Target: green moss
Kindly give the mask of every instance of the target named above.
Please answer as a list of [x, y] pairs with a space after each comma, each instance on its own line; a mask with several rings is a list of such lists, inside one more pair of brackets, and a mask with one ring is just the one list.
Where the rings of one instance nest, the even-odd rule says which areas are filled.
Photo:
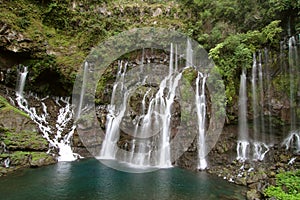
[[25, 160], [27, 160], [30, 154], [30, 152], [24, 151], [15, 151], [11, 153], [10, 156], [10, 157], [12, 161], [13, 162], [17, 164], [17, 163], [22, 162]]
[[10, 149], [15, 148], [20, 149], [24, 148], [29, 149], [43, 149], [47, 148], [48, 142], [43, 138], [36, 132], [27, 131], [23, 131], [19, 133], [15, 133], [7, 131], [6, 131], [2, 137], [3, 140], [7, 147], [8, 148]]
[[197, 77], [197, 71], [193, 68], [188, 68], [184, 70], [182, 75], [184, 80], [188, 81], [189, 84], [192, 84], [194, 80], [195, 81]]
[[30, 118], [26, 113], [14, 107], [10, 104], [7, 101], [4, 97], [0, 96], [0, 111], [3, 111], [10, 110], [27, 118]]
[[49, 157], [49, 155], [47, 153], [43, 152], [31, 152], [32, 159], [33, 163], [35, 161], [39, 161], [37, 160], [43, 159]]

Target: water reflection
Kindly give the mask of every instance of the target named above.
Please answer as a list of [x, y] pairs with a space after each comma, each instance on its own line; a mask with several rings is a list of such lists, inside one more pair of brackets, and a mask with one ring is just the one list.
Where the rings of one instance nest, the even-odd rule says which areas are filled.
[[211, 176], [205, 173], [195, 173], [177, 168], [165, 169], [147, 173], [128, 173], [115, 170], [107, 167], [96, 160], [91, 159], [82, 161], [68, 162], [64, 162], [54, 165], [36, 169], [27, 169], [22, 172], [0, 178], [0, 197], [4, 197], [9, 200], [20, 199], [89, 199], [87, 200], [107, 199], [116, 200], [123, 199], [152, 200], [150, 199], [161, 200], [174, 200], [225, 199], [245, 199], [243, 195], [245, 188], [234, 185], [220, 179]]

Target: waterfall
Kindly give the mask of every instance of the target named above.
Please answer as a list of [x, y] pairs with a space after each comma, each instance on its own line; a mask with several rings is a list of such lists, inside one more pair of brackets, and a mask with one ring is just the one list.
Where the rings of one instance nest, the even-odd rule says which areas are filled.
[[247, 149], [249, 144], [248, 137], [248, 133], [247, 114], [247, 100], [246, 81], [246, 76], [245, 71], [243, 68], [242, 74], [240, 78], [239, 100], [239, 107], [238, 126], [238, 134], [237, 153], [237, 160], [245, 161], [248, 157], [247, 156]]
[[259, 58], [258, 69], [259, 75], [258, 73], [259, 81], [260, 101], [260, 129], [261, 133], [260, 136], [261, 136], [260, 138], [263, 142], [265, 139], [265, 131], [264, 114], [264, 92], [263, 77], [262, 60], [262, 54], [263, 53], [259, 52]]
[[[180, 79], [181, 79], [182, 74], [180, 72], [176, 77], [172, 76], [167, 77], [161, 82], [158, 93], [156, 94], [154, 104], [154, 111], [159, 112], [160, 112], [160, 117], [162, 121], [162, 137], [160, 145], [160, 155], [159, 162], [158, 166], [161, 168], [171, 167], [170, 142], [169, 144], [170, 136], [170, 131], [171, 111], [172, 105], [174, 101], [175, 94], [175, 90], [176, 90]], [[166, 89], [168, 89], [168, 93], [166, 95], [165, 92]]]
[[288, 56], [289, 60], [289, 65], [290, 83], [290, 117], [291, 131], [295, 130], [296, 128], [296, 115], [295, 102], [295, 98], [296, 82], [297, 74], [296, 70], [298, 66], [297, 63], [297, 50], [296, 41], [294, 36], [293, 36], [289, 38], [288, 42], [289, 52]]
[[5, 159], [4, 162], [4, 166], [5, 168], [9, 168], [10, 167], [10, 163], [11, 161], [9, 157]]
[[[158, 93], [156, 94], [154, 107], [156, 111], [161, 113], [162, 127], [162, 138], [160, 146], [161, 147], [159, 163], [158, 165], [161, 167], [170, 167], [172, 166], [171, 162], [170, 147], [170, 130], [171, 112], [171, 108], [174, 101], [175, 94], [175, 90], [176, 90], [180, 79], [182, 74], [178, 73], [174, 80], [173, 71], [173, 44], [171, 44], [170, 51], [169, 75], [161, 82]], [[169, 91], [166, 95], [165, 93], [166, 89]]]
[[271, 71], [269, 63], [269, 57], [267, 48], [266, 47], [264, 52], [265, 56], [265, 72], [266, 78], [267, 96], [268, 114], [268, 132], [269, 137], [263, 142], [271, 144], [273, 143], [273, 139], [272, 137], [273, 133], [272, 122], [272, 107], [271, 102], [272, 98], [271, 89]]
[[[196, 93], [195, 95], [197, 112], [198, 126], [198, 134], [199, 132], [198, 139], [198, 160], [199, 158], [198, 169], [204, 170], [207, 166], [207, 162], [205, 158], [206, 154], [205, 134], [205, 129], [206, 109], [205, 90], [206, 77], [207, 76], [205, 76], [199, 72], [196, 81]], [[202, 79], [201, 90], [199, 89], [200, 79]]]
[[[125, 76], [127, 68], [127, 62], [123, 64], [123, 62], [119, 60], [118, 64], [118, 68], [119, 67], [116, 80], [113, 86], [113, 88], [110, 105], [108, 106], [108, 110], [109, 112], [107, 116], [107, 120], [105, 136], [101, 149], [100, 156], [101, 159], [115, 159], [117, 149], [117, 145], [116, 144], [119, 138], [120, 131], [119, 129], [120, 123], [124, 115], [126, 110], [127, 100], [129, 95], [129, 91], [126, 90], [128, 89], [124, 86]], [[121, 103], [117, 102], [122, 99]], [[119, 103], [120, 105], [117, 104]]]
[[248, 156], [247, 158], [247, 151], [249, 144], [249, 142], [247, 141], [238, 140], [237, 145], [237, 160], [244, 162], [246, 159], [247, 161]]
[[193, 66], [193, 52], [191, 42], [188, 38], [187, 42], [186, 53], [186, 67], [190, 67]]
[[286, 150], [294, 148], [298, 154], [300, 151], [300, 133], [299, 129], [297, 132], [297, 124], [296, 120], [297, 116], [296, 109], [297, 111], [296, 97], [295, 93], [296, 94], [300, 97], [300, 80], [297, 84], [297, 80], [300, 72], [298, 68], [299, 64], [299, 60], [297, 48], [297, 42], [294, 36], [293, 36], [289, 38], [288, 43], [288, 51], [289, 71], [288, 71], [290, 78], [289, 76], [290, 84], [290, 132], [288, 136], [286, 137], [282, 143], [282, 145], [286, 146]]
[[[20, 96], [18, 96], [16, 100], [19, 107], [30, 116], [33, 121], [37, 124], [42, 133], [44, 138], [49, 142], [49, 153], [52, 147], [58, 150], [58, 161], [71, 161], [75, 160], [81, 156], [72, 152], [71, 145], [71, 139], [73, 135], [74, 131], [76, 127], [75, 125], [70, 125], [72, 122], [73, 111], [69, 102], [69, 98], [62, 98], [54, 100], [53, 102], [57, 102], [56, 106], [60, 107], [57, 118], [55, 122], [55, 127], [51, 125], [51, 121], [53, 120], [48, 112], [48, 109], [45, 103], [40, 99], [36, 98], [36, 100], [41, 102], [42, 111], [37, 111], [35, 107], [30, 107], [26, 99]], [[60, 105], [64, 103], [66, 105]], [[61, 134], [65, 133], [64, 136]], [[47, 98], [43, 99], [46, 100]]]
[[254, 145], [254, 147], [253, 160], [257, 160], [262, 161], [264, 158], [267, 152], [269, 152], [269, 146], [262, 142], [259, 142], [255, 141], [253, 145]]
[[[154, 89], [148, 88], [143, 95], [141, 102], [141, 112], [133, 119], [132, 138], [125, 143], [125, 153], [123, 157], [118, 156], [119, 148], [117, 144], [119, 140], [121, 132], [120, 128], [123, 118], [128, 116], [128, 111], [127, 106], [133, 91], [129, 88], [127, 88], [127, 82], [126, 75], [127, 63], [123, 64], [123, 62], [119, 60], [119, 67], [116, 80], [113, 86], [113, 90], [110, 104], [108, 107], [108, 112], [105, 137], [101, 149], [99, 159], [113, 159], [122, 162], [126, 162], [134, 167], [150, 167], [167, 168], [172, 167], [170, 144], [172, 107], [174, 103], [176, 91], [182, 76], [182, 73], [177, 73], [178, 61], [177, 55], [173, 54], [178, 50], [172, 43], [170, 46], [170, 57], [168, 70], [168, 74], [163, 77], [159, 84], [158, 88], [155, 94], [152, 93], [156, 90]], [[145, 78], [139, 82], [135, 83], [135, 87], [143, 86], [147, 85]], [[144, 64], [142, 63], [139, 68], [144, 68]]]
[[[256, 55], [254, 52], [253, 56], [252, 77], [251, 76], [252, 92], [252, 99], [253, 119], [253, 147], [254, 145], [253, 152], [253, 160], [258, 160], [262, 161], [264, 159], [265, 155], [269, 150], [268, 144], [267, 146], [263, 141], [259, 141], [264, 137], [259, 137], [258, 133], [259, 131], [261, 132], [260, 136], [265, 134], [263, 126], [264, 126], [263, 119], [264, 121], [263, 114], [262, 112], [261, 115], [261, 126], [259, 126], [258, 114], [258, 110], [257, 89], [256, 81], [257, 79], [257, 64]], [[259, 86], [261, 92], [262, 91], [262, 79], [263, 75], [262, 74], [262, 69], [261, 58], [259, 58]], [[260, 92], [260, 97], [261, 97], [260, 101], [263, 102], [263, 100], [262, 93]], [[263, 109], [263, 103], [261, 103], [261, 113]], [[270, 89], [268, 85], [268, 94], [270, 93]], [[268, 83], [271, 81], [269, 80], [266, 82]], [[261, 57], [261, 54], [258, 55]]]
[[82, 86], [80, 94], [80, 98], [78, 107], [78, 111], [77, 114], [76, 119], [78, 119], [80, 115], [82, 110], [83, 100], [85, 94], [86, 86], [86, 82], [88, 70], [89, 65], [88, 62], [85, 62], [84, 65], [84, 70], [83, 75]]
[[257, 66], [256, 55], [257, 54], [253, 53], [253, 58], [252, 75], [251, 81], [252, 85], [252, 101], [253, 119], [253, 140], [258, 140], [258, 110], [257, 93], [257, 87], [256, 83], [257, 79]]
[[26, 66], [19, 66], [18, 72], [19, 70], [18, 78], [17, 82], [16, 95], [19, 96], [23, 97], [23, 93], [25, 85], [27, 75], [28, 71], [28, 67]]
[[300, 131], [290, 131], [292, 132], [288, 135], [289, 136], [285, 138], [282, 144], [283, 145], [286, 147], [286, 151], [287, 150], [291, 148], [295, 148], [296, 152], [299, 153], [300, 153]]
[[[150, 166], [151, 150], [148, 150], [148, 154], [146, 156], [145, 152], [147, 152], [147, 148], [151, 149], [149, 142], [150, 141], [144, 141], [143, 139], [147, 137], [147, 131], [151, 128], [148, 123], [150, 120], [151, 115], [150, 117], [151, 112], [148, 112], [147, 116], [146, 114], [146, 99], [150, 93], [151, 89], [148, 89], [144, 95], [142, 101], [142, 112], [136, 123], [134, 133], [134, 138], [141, 139], [137, 143], [135, 139], [132, 140], [132, 149], [129, 156], [129, 162], [135, 165], [142, 166]], [[139, 145], [139, 148], [137, 148], [137, 145]], [[139, 125], [143, 124], [143, 126]]]
[[[49, 143], [50, 148], [49, 151], [50, 153], [51, 148], [56, 148], [58, 151], [58, 161], [71, 161], [77, 159], [79, 155], [73, 153], [70, 145], [71, 139], [75, 130], [76, 126], [71, 124], [71, 128], [69, 127], [72, 120], [73, 112], [71, 106], [69, 102], [69, 98], [63, 99], [65, 98], [55, 99], [54, 101], [60, 109], [56, 119], [55, 128], [51, 123], [52, 120], [49, 113], [48, 113], [46, 104], [42, 101], [48, 98], [41, 99], [35, 98], [38, 102], [41, 102], [42, 114], [38, 112], [35, 107], [30, 107], [28, 102], [23, 96], [23, 92], [25, 84], [28, 71], [27, 67], [25, 65], [22, 72], [19, 72], [19, 77], [17, 81], [17, 89], [16, 93], [17, 97], [16, 99], [18, 107], [28, 114], [35, 123], [36, 123], [43, 134], [43, 136]], [[62, 107], [59, 101], [66, 105]], [[62, 134], [63, 132], [68, 132], [63, 136]]]

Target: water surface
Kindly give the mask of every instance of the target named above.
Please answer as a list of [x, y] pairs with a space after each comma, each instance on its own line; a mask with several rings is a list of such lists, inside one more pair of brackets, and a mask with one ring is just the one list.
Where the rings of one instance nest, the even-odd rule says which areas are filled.
[[27, 169], [4, 177], [0, 177], [0, 199], [39, 199], [43, 200], [54, 199], [79, 199], [94, 200], [98, 199], [109, 200], [155, 200], [194, 200], [204, 199], [208, 200], [213, 199], [245, 199], [245, 188], [229, 183], [221, 179], [211, 176], [206, 173], [196, 173], [184, 170], [176, 167], [147, 173], [128, 173], [115, 170], [107, 167], [94, 159], [85, 160], [70, 162], [61, 162], [53, 165], [35, 169]]

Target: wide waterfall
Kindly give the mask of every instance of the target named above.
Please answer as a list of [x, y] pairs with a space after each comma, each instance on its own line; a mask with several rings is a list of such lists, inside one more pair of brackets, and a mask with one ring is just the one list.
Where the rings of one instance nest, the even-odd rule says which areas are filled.
[[[49, 149], [48, 154], [54, 148], [58, 150], [58, 161], [71, 161], [75, 160], [81, 156], [72, 152], [71, 145], [71, 139], [75, 130], [76, 126], [72, 124], [73, 111], [69, 102], [69, 98], [56, 98], [51, 100], [49, 97], [42, 99], [32, 95], [27, 95], [27, 97], [32, 98], [37, 102], [40, 102], [39, 109], [36, 107], [31, 107], [26, 99], [23, 94], [23, 90], [25, 86], [27, 72], [27, 67], [24, 67], [24, 70], [19, 72], [19, 78], [17, 82], [16, 100], [19, 108], [28, 114], [33, 121], [37, 124], [44, 137], [49, 143]], [[55, 102], [55, 106], [59, 107], [58, 113], [56, 115], [55, 125], [50, 122], [53, 120], [49, 112], [45, 102], [47, 100], [51, 102]]]
[[[182, 74], [175, 71], [174, 64], [173, 45], [170, 46], [170, 58], [168, 75], [164, 77], [160, 84], [156, 94], [150, 97], [149, 95], [151, 88], [148, 89], [144, 95], [142, 101], [142, 112], [138, 118], [134, 128], [133, 138], [130, 145], [131, 149], [122, 160], [127, 162], [136, 167], [149, 166], [155, 166], [161, 168], [171, 167], [170, 139], [170, 127], [172, 106], [174, 102], [177, 87], [181, 78]], [[116, 80], [114, 84], [111, 98], [111, 102], [108, 107], [108, 111], [105, 138], [103, 142], [100, 154], [100, 159], [115, 159], [118, 150], [117, 143], [120, 136], [120, 125], [127, 109], [128, 101], [131, 91], [126, 87], [125, 80], [127, 66], [128, 62], [119, 61], [118, 71]], [[160, 129], [160, 134], [159, 141], [152, 141], [149, 138], [153, 129]], [[154, 152], [154, 148], [158, 148], [161, 150]], [[149, 103], [148, 107], [146, 107], [146, 98]], [[136, 84], [143, 84], [144, 81]]]
[[[237, 159], [243, 161], [251, 157], [247, 156], [251, 154], [254, 161], [260, 161], [264, 160], [265, 156], [276, 141], [273, 134], [272, 108], [273, 98], [272, 83], [275, 73], [279, 74], [289, 80], [289, 84], [287, 90], [287, 98], [289, 102], [290, 111], [289, 112], [290, 128], [287, 130], [288, 134], [281, 144], [286, 148], [286, 150], [290, 149], [300, 153], [299, 116], [297, 116], [298, 99], [300, 96], [300, 83], [299, 78], [300, 72], [298, 67], [300, 62], [299, 59], [298, 44], [296, 38], [293, 36], [288, 39], [286, 44], [283, 42], [280, 43], [281, 53], [279, 57], [280, 59], [280, 66], [275, 69], [271, 69], [272, 61], [269, 57], [269, 52], [265, 47], [264, 51], [258, 51], [257, 53], [253, 53], [253, 62], [251, 72], [251, 89], [253, 125], [251, 134], [249, 134], [247, 118], [247, 94], [246, 90], [247, 86], [246, 77], [246, 73], [243, 69], [240, 82], [239, 105], [239, 137], [237, 145]], [[283, 53], [285, 48], [287, 51], [287, 55]], [[269, 119], [266, 121], [266, 115]]]
[[[159, 74], [162, 76], [157, 86], [150, 86], [154, 83], [147, 83], [152, 79], [159, 79], [156, 77], [140, 76], [140, 80], [134, 83], [134, 90], [127, 86], [132, 86], [132, 83], [128, 84], [131, 80], [131, 69], [128, 62], [122, 61], [118, 61], [118, 68], [115, 81], [112, 88], [112, 93], [110, 103], [107, 107], [108, 110], [105, 133], [105, 137], [102, 143], [100, 154], [98, 158], [104, 162], [108, 162], [108, 160], [115, 160], [136, 168], [152, 167], [163, 168], [167, 168], [172, 167], [172, 155], [170, 142], [172, 139], [172, 123], [174, 109], [174, 105], [178, 103], [178, 99], [180, 95], [179, 88], [185, 70], [191, 70], [197, 74], [197, 78], [193, 80], [195, 83], [194, 108], [197, 115], [198, 143], [198, 156], [199, 161], [198, 168], [203, 169], [207, 168], [206, 155], [205, 133], [206, 115], [206, 108], [205, 91], [207, 75], [196, 71], [193, 65], [193, 51], [190, 41], [187, 41], [185, 60], [185, 66], [179, 65], [179, 53], [176, 45], [170, 44], [170, 51], [167, 72]], [[141, 88], [140, 100], [138, 112], [133, 118], [130, 129], [123, 128], [130, 125], [123, 125], [130, 115], [130, 110], [129, 106], [136, 92], [136, 88]], [[144, 51], [143, 49], [141, 63], [137, 68], [140, 73], [147, 69], [148, 64], [144, 64]], [[130, 135], [122, 147], [120, 147], [120, 138], [124, 135]], [[151, 64], [151, 69], [162, 67], [159, 64]]]

